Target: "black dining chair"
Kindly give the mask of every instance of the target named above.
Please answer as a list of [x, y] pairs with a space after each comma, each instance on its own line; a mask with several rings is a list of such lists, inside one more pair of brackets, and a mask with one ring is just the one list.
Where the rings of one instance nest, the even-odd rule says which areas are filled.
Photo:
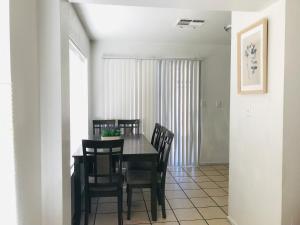
[[157, 137], [156, 141], [153, 146], [154, 146], [154, 147], [158, 152], [159, 150], [159, 149], [163, 141], [165, 136], [168, 131], [168, 129], [163, 126], [161, 126]]
[[107, 128], [114, 128], [116, 125], [116, 121], [114, 120], [93, 120], [93, 135], [99, 134], [100, 136], [101, 134], [102, 129]]
[[122, 130], [124, 135], [127, 136], [133, 135], [135, 134], [139, 134], [139, 130], [140, 120], [138, 119], [135, 119], [131, 120], [118, 120], [118, 127]]
[[[124, 178], [122, 174], [123, 151], [124, 139], [119, 140], [106, 141], [86, 140], [82, 140], [83, 151], [84, 169], [84, 180], [85, 185], [84, 189], [85, 201], [85, 225], [89, 224], [88, 223], [88, 217], [91, 210], [91, 197], [112, 197], [116, 196], [118, 199], [118, 224], [121, 225], [123, 224], [122, 214], [123, 208], [122, 202], [123, 198], [123, 184]], [[108, 167], [101, 165], [101, 161], [105, 156], [108, 160]], [[118, 170], [113, 170], [113, 158], [118, 158], [117, 164]]]
[[155, 126], [152, 134], [151, 143], [155, 148], [157, 151], [158, 149], [158, 147], [160, 135], [162, 127], [159, 123], [155, 123]]
[[[174, 137], [173, 133], [167, 130], [164, 134], [162, 138], [161, 143], [158, 150], [158, 162], [159, 160], [157, 171], [158, 169], [157, 176], [157, 180], [158, 184], [157, 185], [158, 189], [157, 191], [159, 204], [161, 204], [162, 208], [162, 214], [163, 218], [166, 218], [165, 201], [165, 187], [166, 173], [168, 164], [169, 154], [171, 149], [171, 145]], [[129, 220], [131, 216], [131, 212], [132, 190], [135, 188], [151, 188], [151, 171], [139, 170], [134, 170], [128, 169], [126, 174], [127, 184], [127, 204], [128, 208], [127, 215], [127, 219]]]

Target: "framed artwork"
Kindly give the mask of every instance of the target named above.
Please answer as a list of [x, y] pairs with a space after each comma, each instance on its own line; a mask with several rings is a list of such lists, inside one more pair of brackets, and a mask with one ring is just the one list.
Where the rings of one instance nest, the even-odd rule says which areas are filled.
[[237, 61], [238, 69], [238, 94], [258, 94], [267, 93], [267, 78], [268, 40], [268, 21], [266, 18], [261, 20], [241, 31], [237, 35], [237, 40], [238, 44], [237, 49], [238, 63]]

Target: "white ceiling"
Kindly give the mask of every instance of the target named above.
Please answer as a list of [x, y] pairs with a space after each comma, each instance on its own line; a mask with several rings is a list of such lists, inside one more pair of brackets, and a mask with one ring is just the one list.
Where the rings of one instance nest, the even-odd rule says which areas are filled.
[[[230, 12], [218, 11], [203, 11], [187, 9], [165, 8], [126, 6], [113, 5], [91, 4], [74, 4], [77, 11], [90, 36], [94, 40], [105, 40], [140, 41], [163, 42], [186, 43], [225, 44], [230, 43], [230, 34], [224, 31], [223, 27], [230, 24], [231, 16]], [[174, 26], [179, 19], [187, 19], [203, 19], [207, 22], [198, 30], [186, 29], [180, 29]]]
[[258, 10], [264, 8], [273, 2], [278, 0], [69, 0], [70, 2], [102, 4], [115, 5], [141, 6], [148, 7], [156, 7], [169, 8], [192, 9], [200, 9], [204, 11], [213, 11], [217, 10], [224, 11], [249, 11]]

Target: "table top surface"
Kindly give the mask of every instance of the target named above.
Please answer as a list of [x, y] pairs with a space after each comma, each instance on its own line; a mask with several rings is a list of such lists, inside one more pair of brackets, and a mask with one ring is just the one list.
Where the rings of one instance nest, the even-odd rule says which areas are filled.
[[[156, 150], [146, 138], [144, 135], [140, 134], [138, 135], [134, 135], [130, 136], [122, 137], [124, 140], [123, 155], [127, 156], [134, 155], [156, 155], [158, 154]], [[79, 148], [73, 155], [73, 157], [83, 157], [83, 152], [82, 148]], [[101, 140], [101, 138], [96, 136], [91, 140]]]

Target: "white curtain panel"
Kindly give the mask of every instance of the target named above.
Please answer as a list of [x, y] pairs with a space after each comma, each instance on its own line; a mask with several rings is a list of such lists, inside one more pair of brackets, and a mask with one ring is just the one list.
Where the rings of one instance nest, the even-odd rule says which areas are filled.
[[200, 111], [199, 107], [200, 93], [200, 71], [201, 63], [199, 60], [159, 59], [132, 59], [104, 58], [104, 70], [100, 80], [102, 84], [99, 88], [101, 88], [101, 102], [96, 103], [101, 106], [101, 115], [99, 119], [141, 119], [141, 131], [150, 141], [155, 122], [157, 121], [175, 133], [169, 165], [197, 165], [199, 161], [200, 119]]
[[100, 98], [101, 102], [97, 103], [101, 106], [101, 115], [100, 119], [141, 119], [141, 131], [150, 141], [156, 119], [155, 114], [157, 109], [156, 106], [156, 80], [158, 69], [158, 60], [128, 59], [113, 59], [104, 58], [104, 72], [101, 76], [102, 89], [101, 91], [103, 98]]
[[200, 107], [199, 103], [200, 99], [200, 72], [201, 62], [198, 60], [177, 60], [168, 59], [160, 61], [159, 67], [158, 90], [159, 94], [157, 99], [158, 105], [157, 116], [160, 123], [175, 133], [169, 164], [174, 165], [183, 165], [187, 166], [194, 165], [198, 165], [199, 160], [200, 134]]

